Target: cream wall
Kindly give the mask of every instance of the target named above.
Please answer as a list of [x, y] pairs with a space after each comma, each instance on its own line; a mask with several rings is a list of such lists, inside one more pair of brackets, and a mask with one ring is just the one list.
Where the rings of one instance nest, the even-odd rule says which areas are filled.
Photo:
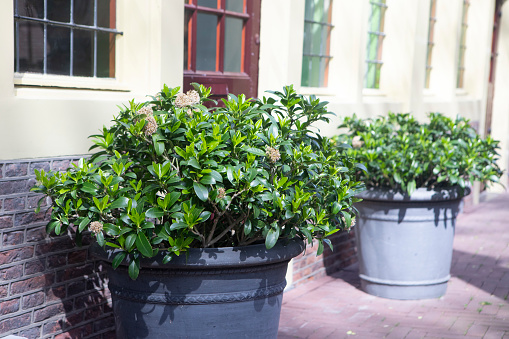
[[145, 95], [158, 93], [164, 83], [171, 87], [182, 86], [183, 52], [175, 53], [175, 45], [181, 52], [183, 44], [184, 1], [152, 0], [148, 2], [141, 0], [117, 0], [117, 29], [125, 34], [117, 37], [116, 54], [116, 79], [97, 79], [29, 74], [15, 75], [13, 66], [14, 42], [13, 1], [0, 1], [0, 43], [4, 48], [0, 58], [0, 152], [0, 160], [85, 154], [91, 144], [87, 137], [97, 132], [103, 124], [107, 124], [118, 110], [116, 106], [134, 98], [145, 101]]
[[[471, 0], [468, 21], [465, 84], [463, 89], [456, 89], [457, 66], [462, 0], [438, 1], [430, 89], [424, 89], [425, 63], [430, 0], [387, 0], [386, 24], [380, 90], [363, 89], [369, 10], [369, 1], [334, 0], [332, 16], [334, 27], [331, 34], [331, 59], [328, 88], [300, 88], [305, 0], [262, 0], [261, 5], [260, 47], [258, 95], [263, 96], [266, 90], [280, 89], [290, 83], [302, 94], [314, 94], [329, 102], [329, 109], [338, 115], [330, 123], [317, 126], [324, 135], [336, 135], [340, 117], [356, 113], [362, 117], [373, 117], [388, 112], [412, 112], [421, 119], [430, 111], [442, 112], [451, 116], [461, 114], [471, 119], [483, 130], [484, 125], [493, 15], [495, 0]], [[87, 152], [90, 142], [87, 137], [109, 122], [117, 110], [116, 106], [133, 98], [143, 100], [146, 94], [156, 93], [165, 82], [171, 87], [182, 86], [184, 0], [117, 0], [117, 29], [125, 33], [117, 38], [117, 78], [113, 80], [31, 75], [14, 75], [13, 70], [13, 1], [0, 1], [0, 42], [4, 48], [0, 62], [0, 160], [82, 154]], [[509, 30], [509, 14], [505, 3], [502, 28], [493, 118], [493, 136], [502, 141], [502, 168], [507, 169], [508, 157], [509, 102], [503, 94], [507, 86], [504, 74], [509, 70], [509, 60], [505, 60]]]
[[[452, 117], [459, 114], [470, 119], [480, 132], [484, 129], [495, 0], [470, 0], [466, 45], [464, 86], [460, 89], [456, 88], [462, 8], [463, 0], [437, 1], [435, 32], [430, 89], [424, 89], [425, 69], [429, 20], [430, 0], [386, 0], [387, 5], [383, 51], [380, 90], [363, 89], [369, 12], [369, 1], [334, 0], [332, 18], [331, 53], [333, 57], [330, 63], [328, 88], [305, 88], [300, 86], [301, 57], [295, 54], [297, 49], [302, 53], [302, 36], [303, 26], [295, 22], [304, 18], [304, 1], [280, 1], [262, 1], [260, 69], [260, 96], [264, 90], [278, 88], [285, 84], [294, 84], [301, 94], [314, 94], [329, 102], [328, 109], [338, 115], [328, 124], [322, 124], [318, 126], [324, 135], [336, 135], [340, 117], [355, 113], [362, 117], [372, 117], [392, 112], [411, 112], [422, 121], [428, 112], [441, 112]], [[503, 158], [499, 164], [507, 171], [509, 139], [509, 99], [503, 95], [508, 89], [509, 83], [505, 75], [509, 70], [509, 60], [505, 58], [509, 49], [509, 12], [507, 2], [504, 6], [503, 30], [500, 36], [500, 48], [493, 120], [493, 136], [501, 141]], [[275, 19], [287, 27], [273, 29]], [[289, 48], [287, 41], [293, 41]]]
[[[509, 96], [506, 94], [509, 93], [509, 77], [506, 75], [509, 74], [509, 1], [502, 6], [502, 21], [500, 29], [499, 43], [499, 47], [496, 70], [495, 87], [495, 95], [493, 105], [493, 112], [492, 129], [491, 133], [494, 139], [500, 140], [501, 152], [502, 157], [501, 162], [507, 172], [509, 160]], [[495, 187], [498, 191], [502, 191], [503, 187]], [[508, 184], [506, 174], [505, 179], [505, 184]]]

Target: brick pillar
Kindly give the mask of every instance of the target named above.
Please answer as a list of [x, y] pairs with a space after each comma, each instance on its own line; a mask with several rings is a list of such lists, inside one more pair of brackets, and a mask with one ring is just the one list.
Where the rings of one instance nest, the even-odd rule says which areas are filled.
[[297, 257], [293, 261], [293, 285], [295, 286], [323, 276], [332, 274], [352, 264], [357, 262], [354, 230], [347, 232], [338, 232], [331, 236], [330, 239], [333, 245], [333, 251], [326, 245], [322, 255], [316, 257], [316, 252], [318, 248], [318, 242], [314, 241], [312, 245], [307, 245], [305, 252]]
[[77, 247], [70, 236], [51, 237], [46, 235], [45, 228], [49, 214], [45, 212], [49, 202], [43, 201], [41, 213], [33, 213], [41, 196], [29, 191], [35, 183], [34, 169], [55, 170], [65, 170], [75, 158], [53, 158], [6, 161], [0, 161], [0, 337], [12, 334], [28, 338], [114, 338], [114, 321], [111, 309], [111, 300], [106, 284], [105, 273], [99, 263], [88, 257], [88, 246]]

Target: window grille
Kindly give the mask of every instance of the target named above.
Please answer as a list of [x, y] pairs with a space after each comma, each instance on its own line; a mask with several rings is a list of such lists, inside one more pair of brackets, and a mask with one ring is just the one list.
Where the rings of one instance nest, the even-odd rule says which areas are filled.
[[15, 71], [75, 76], [115, 78], [115, 36], [124, 34], [115, 29], [116, 13], [116, 0], [14, 0], [15, 46]]
[[382, 48], [383, 38], [385, 37], [384, 30], [384, 22], [385, 12], [387, 8], [386, 1], [384, 0], [379, 0], [377, 1], [370, 1], [371, 10], [369, 20], [368, 36], [367, 51], [365, 81], [365, 88], [371, 88], [378, 89], [380, 81], [380, 72], [383, 64], [382, 59]]
[[328, 84], [328, 76], [329, 62], [332, 57], [330, 54], [330, 42], [331, 30], [335, 27], [331, 24], [332, 8], [332, 0], [306, 0], [305, 5], [304, 37], [303, 50], [302, 72], [301, 85], [308, 87], [326, 87]]
[[247, 5], [246, 1], [220, 0], [186, 0], [185, 7], [184, 38], [184, 70], [192, 72], [201, 71], [228, 73], [244, 73], [246, 68], [245, 61], [247, 48], [246, 41], [249, 37], [246, 24], [250, 17], [247, 11]]

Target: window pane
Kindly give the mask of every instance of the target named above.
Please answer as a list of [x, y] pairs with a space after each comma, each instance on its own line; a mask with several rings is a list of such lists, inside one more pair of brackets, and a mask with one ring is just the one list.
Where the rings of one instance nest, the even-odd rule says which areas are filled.
[[313, 24], [309, 23], [305, 23], [304, 28], [304, 35], [303, 50], [304, 54], [310, 54], [312, 51], [311, 47], [312, 41], [312, 37], [311, 33]]
[[47, 0], [47, 19], [55, 21], [66, 22], [70, 22], [70, 0]]
[[73, 61], [73, 75], [80, 76], [87, 76], [89, 77], [94, 75], [93, 72], [93, 32], [82, 30], [74, 30]]
[[368, 88], [375, 88], [376, 84], [375, 81], [376, 73], [375, 75], [376, 69], [374, 68], [376, 68], [374, 63], [367, 63], [367, 70], [365, 78], [365, 87]]
[[311, 57], [311, 70], [309, 82], [309, 86], [312, 87], [319, 87], [320, 85], [320, 58], [318, 57]]
[[225, 34], [224, 57], [224, 71], [229, 72], [241, 72], [242, 41], [243, 29], [243, 20], [237, 18], [225, 17]]
[[18, 14], [21, 16], [25, 16], [43, 19], [44, 17], [44, 4], [43, 0], [18, 0]]
[[370, 60], [377, 60], [378, 42], [378, 36], [375, 34], [369, 34], [368, 36], [368, 40], [367, 59]]
[[[73, 13], [74, 21], [76, 24], [93, 26], [94, 22], [94, 2], [89, 0], [74, 0], [74, 4]], [[100, 13], [98, 9], [98, 15]], [[98, 4], [100, 3], [102, 2], [98, 2]]]
[[212, 8], [218, 8], [217, 1], [218, 0], [198, 0], [197, 4], [200, 6]]
[[19, 67], [18, 72], [34, 72], [41, 73], [43, 72], [44, 52], [44, 37], [43, 24], [19, 21], [19, 36], [18, 34], [19, 41], [18, 45], [19, 47]]
[[101, 0], [97, 2], [97, 26], [107, 28], [116, 28], [115, 17], [115, 12], [116, 14], [115, 5], [115, 0]]
[[244, 0], [226, 0], [226, 10], [240, 13], [244, 13]]
[[196, 70], [216, 71], [216, 50], [217, 32], [216, 28], [218, 19], [216, 15], [197, 12], [197, 20], [196, 63]]
[[302, 74], [301, 85], [304, 86], [309, 87], [309, 77], [310, 61], [308, 56], [304, 55], [303, 57], [302, 66]]
[[[324, 5], [323, 0], [314, 0], [314, 6], [313, 19], [311, 20], [318, 22], [324, 22]], [[325, 21], [326, 23], [326, 18]]]
[[312, 24], [311, 53], [316, 55], [325, 54], [325, 48], [321, 48], [325, 46], [327, 40], [323, 41], [322, 38], [322, 28], [323, 26], [319, 24]]
[[52, 74], [61, 74], [70, 75], [70, 30], [67, 28], [52, 26], [47, 26], [47, 73]]
[[108, 77], [115, 78], [115, 34], [111, 33], [101, 32], [97, 32], [97, 77]]

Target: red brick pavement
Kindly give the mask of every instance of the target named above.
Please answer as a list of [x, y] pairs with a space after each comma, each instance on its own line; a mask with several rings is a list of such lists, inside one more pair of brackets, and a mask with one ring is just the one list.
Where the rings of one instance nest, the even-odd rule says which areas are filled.
[[486, 338], [509, 339], [509, 194], [505, 193], [497, 196], [474, 207], [468, 208], [457, 220], [451, 277], [446, 295], [436, 299], [409, 301], [390, 300], [369, 295], [359, 289], [358, 267], [354, 265], [335, 274], [304, 284], [285, 292], [279, 329], [279, 339], [298, 338], [409, 338]]

